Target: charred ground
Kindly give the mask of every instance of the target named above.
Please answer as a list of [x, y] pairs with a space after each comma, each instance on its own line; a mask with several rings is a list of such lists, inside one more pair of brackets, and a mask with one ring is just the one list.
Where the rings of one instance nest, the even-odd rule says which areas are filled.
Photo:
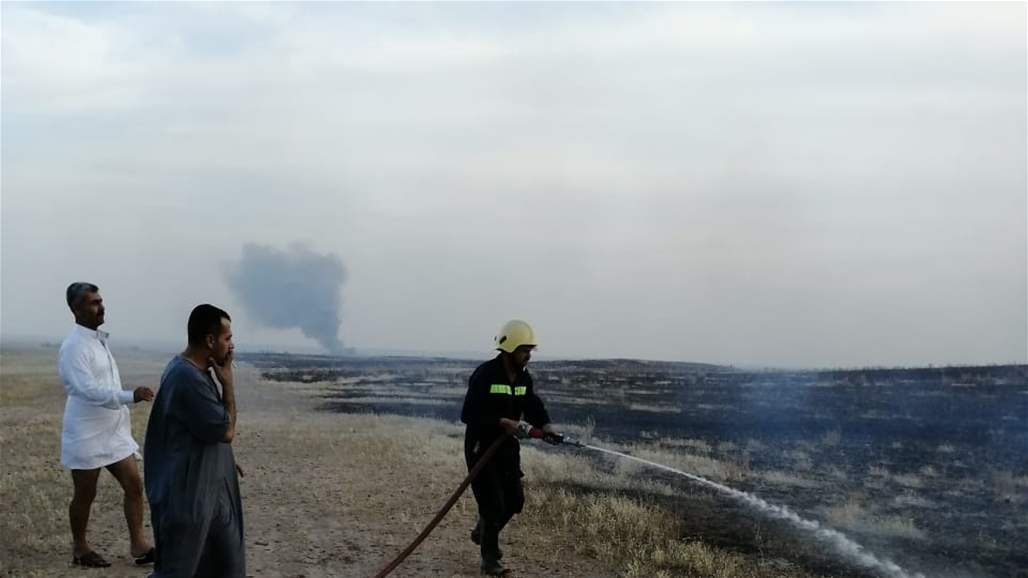
[[[696, 473], [793, 508], [802, 515], [846, 532], [873, 552], [883, 553], [904, 567], [931, 576], [1028, 577], [1028, 558], [1023, 547], [1028, 535], [1028, 366], [958, 367], [813, 371], [748, 371], [706, 364], [617, 360], [533, 362], [532, 369], [538, 391], [559, 423], [573, 423], [596, 439]], [[319, 384], [323, 410], [353, 413], [385, 413], [457, 420], [468, 377], [476, 361], [424, 358], [376, 358], [274, 355], [240, 356], [258, 367], [267, 380]], [[681, 496], [647, 495], [648, 499], [682, 516], [685, 535], [744, 552], [790, 555], [810, 570], [835, 576], [860, 576], [862, 571], [839, 561], [781, 523], [767, 521], [711, 493], [640, 470], [632, 475], [682, 486]], [[607, 463], [613, 473], [623, 465]]]

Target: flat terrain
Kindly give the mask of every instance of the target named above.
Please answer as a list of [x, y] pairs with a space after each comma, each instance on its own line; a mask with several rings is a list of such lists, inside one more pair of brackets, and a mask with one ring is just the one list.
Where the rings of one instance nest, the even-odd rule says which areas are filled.
[[[524, 443], [523, 453], [528, 503], [503, 536], [507, 559], [519, 576], [747, 578], [870, 577], [999, 578], [1028, 576], [1028, 561], [1022, 545], [1028, 540], [1028, 391], [1024, 367], [938, 372], [748, 373], [711, 365], [612, 361], [532, 363], [537, 385], [556, 421], [582, 440], [681, 469], [788, 507], [820, 528], [839, 529], [866, 548], [855, 553], [703, 484], [583, 450]], [[239, 358], [240, 430], [233, 448], [247, 475], [242, 481], [249, 573], [254, 576], [370, 576], [420, 531], [465, 474], [461, 453], [462, 427], [456, 422], [467, 379], [476, 362], [434, 359], [252, 355]], [[54, 348], [5, 349], [0, 364], [0, 501], [3, 505], [0, 574], [11, 576], [101, 576], [71, 567], [67, 515], [71, 478], [58, 462], [64, 393], [56, 377]], [[412, 577], [477, 576], [477, 550], [466, 537], [475, 515], [474, 501], [466, 494], [430, 538], [393, 575]], [[93, 545], [116, 564], [104, 576], [145, 576], [148, 571], [131, 566], [116, 482], [105, 473], [90, 526]], [[169, 356], [115, 348], [125, 386], [153, 385]], [[132, 410], [136, 438], [141, 442], [150, 406], [138, 403]], [[903, 567], [867, 564], [866, 552]]]
[[[537, 387], [558, 422], [579, 424], [604, 444], [747, 491], [776, 504], [787, 505], [805, 518], [844, 532], [872, 552], [896, 561], [905, 569], [931, 576], [1028, 577], [1028, 410], [1028, 366], [802, 372], [749, 372], [711, 365], [620, 360], [532, 362]], [[467, 377], [477, 362], [399, 358], [277, 357], [265, 354], [251, 359], [269, 378], [323, 385], [323, 409], [344, 412], [386, 412], [453, 420], [457, 417]], [[645, 497], [681, 514], [684, 533], [720, 547], [758, 555], [771, 554], [801, 561], [809, 570], [838, 575], [856, 571], [827, 557], [806, 554], [810, 541], [800, 536], [788, 541], [788, 529], [741, 509], [733, 501], [697, 502], [698, 489], [649, 470], [635, 472], [635, 479], [661, 480], [674, 486], [673, 497]], [[624, 463], [601, 463], [596, 466], [616, 474]], [[766, 543], [786, 539], [777, 550]]]
[[[460, 430], [451, 424], [398, 417], [352, 416], [314, 411], [317, 399], [300, 390], [261, 380], [255, 371], [239, 370], [240, 422], [234, 453], [247, 474], [241, 483], [245, 516], [249, 575], [260, 576], [318, 577], [323, 576], [370, 577], [415, 536], [466, 474], [460, 452]], [[146, 576], [149, 571], [132, 566], [121, 508], [121, 492], [113, 478], [104, 473], [90, 523], [92, 545], [114, 563], [110, 569], [89, 571], [72, 567], [67, 512], [72, 487], [70, 476], [58, 463], [64, 392], [56, 377], [53, 349], [3, 352], [0, 426], [2, 459], [0, 501], [3, 505], [0, 546], [0, 574], [11, 576]], [[616, 574], [602, 563], [573, 552], [574, 535], [546, 535], [516, 520], [504, 535], [511, 566], [527, 576], [603, 577]], [[477, 577], [477, 549], [467, 538], [475, 513], [474, 502], [465, 496], [427, 541], [392, 575], [411, 577]], [[156, 385], [167, 357], [115, 350], [125, 386]], [[139, 403], [133, 407], [133, 425], [137, 441], [142, 442], [149, 406]]]

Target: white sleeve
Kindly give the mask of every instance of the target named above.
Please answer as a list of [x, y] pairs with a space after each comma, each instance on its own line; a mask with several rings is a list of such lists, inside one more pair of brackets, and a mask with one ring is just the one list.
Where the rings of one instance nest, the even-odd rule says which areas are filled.
[[89, 367], [88, 353], [82, 348], [73, 348], [63, 351], [59, 361], [59, 374], [64, 383], [69, 396], [74, 396], [92, 405], [100, 406], [112, 409], [117, 409], [122, 405], [128, 405], [134, 401], [134, 395], [132, 391], [127, 391], [105, 387], [95, 380]]

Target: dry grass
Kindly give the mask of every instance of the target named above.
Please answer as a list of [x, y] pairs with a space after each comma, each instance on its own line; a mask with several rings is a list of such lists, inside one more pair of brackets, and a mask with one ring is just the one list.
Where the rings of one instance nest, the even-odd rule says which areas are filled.
[[912, 493], [907, 493], [893, 498], [893, 503], [897, 506], [905, 509], [910, 508], [929, 509], [937, 507], [936, 503], [930, 500]]
[[913, 488], [915, 489], [924, 487], [924, 480], [920, 475], [914, 474], [900, 474], [892, 476], [892, 480], [896, 483], [907, 488]]
[[710, 445], [705, 440], [672, 438], [664, 437], [659, 440], [659, 445], [670, 448], [684, 448], [706, 454], [711, 453], [712, 449]]
[[834, 448], [840, 443], [842, 438], [841, 431], [837, 429], [834, 429], [827, 432], [821, 436], [821, 444], [827, 447]]
[[850, 494], [845, 501], [827, 509], [826, 518], [832, 527], [840, 529], [894, 538], [925, 539], [925, 533], [914, 525], [912, 518], [901, 516], [879, 514], [873, 506], [867, 505], [865, 496], [858, 494]]
[[951, 495], [970, 494], [980, 493], [985, 487], [985, 483], [981, 480], [970, 478], [963, 478], [950, 485], [951, 489], [947, 493]]
[[680, 524], [671, 514], [643, 501], [626, 496], [582, 494], [544, 483], [541, 488], [533, 487], [529, 497], [527, 518], [535, 524], [578, 536], [574, 548], [576, 552], [598, 559], [621, 569], [621, 575], [627, 578], [684, 577], [707, 578], [799, 578], [807, 575], [794, 567], [784, 567], [780, 561], [773, 562], [725, 551], [696, 540], [682, 540]]
[[876, 477], [880, 477], [887, 478], [890, 474], [887, 468], [880, 466], [873, 466], [869, 466], [868, 471], [869, 476]]
[[667, 413], [676, 414], [681, 413], [681, 409], [677, 407], [668, 405], [640, 404], [642, 403], [632, 403], [628, 405], [628, 409], [634, 411], [640, 411], [654, 413]]
[[798, 470], [803, 471], [810, 471], [813, 467], [813, 461], [808, 452], [803, 450], [791, 450], [784, 453], [793, 462], [793, 466]]
[[748, 439], [746, 445], [746, 451], [753, 453], [763, 452], [768, 450], [768, 446], [764, 443], [759, 440], [753, 439]]
[[[342, 415], [312, 411], [317, 400], [276, 383], [258, 382], [255, 372], [240, 368], [240, 424], [234, 451], [248, 475], [240, 481], [247, 529], [248, 571], [256, 576], [370, 576], [414, 537], [465, 474], [460, 427], [447, 422], [372, 415]], [[0, 522], [0, 576], [82, 576], [82, 570], [71, 567], [67, 511], [72, 486], [69, 474], [58, 464], [63, 393], [56, 379], [52, 353], [9, 356], [4, 352], [2, 390], [0, 502], [5, 510]], [[425, 544], [393, 574], [402, 578], [478, 576], [477, 551], [466, 536], [476, 514], [473, 499], [466, 494]], [[121, 505], [122, 491], [108, 474], [102, 475], [90, 522], [90, 542], [114, 564], [102, 576], [141, 578], [149, 572], [132, 565]], [[615, 575], [600, 562], [559, 552], [569, 550], [573, 536], [552, 538], [515, 522], [504, 537], [517, 544], [513, 564], [548, 569], [545, 574], [579, 578]], [[124, 375], [124, 383], [154, 383], [165, 359], [149, 364], [148, 374]], [[149, 407], [141, 403], [133, 407], [133, 428], [137, 441], [141, 441]]]
[[923, 477], [933, 478], [938, 476], [938, 470], [934, 466], [930, 465], [926, 465], [920, 468], [919, 472]]
[[719, 482], [735, 482], [744, 480], [751, 474], [749, 464], [743, 459], [718, 459], [686, 452], [669, 451], [653, 445], [631, 445], [624, 448], [617, 448], [615, 444], [606, 444], [622, 451], [626, 450], [634, 456], [659, 463]]
[[815, 488], [821, 485], [817, 481], [801, 477], [791, 473], [779, 470], [768, 470], [760, 473], [760, 476], [769, 483], [777, 485], [798, 488]]
[[1018, 506], [1028, 503], [1028, 475], [1016, 475], [1010, 471], [1002, 470], [997, 470], [992, 472], [991, 477], [991, 486], [994, 499], [1000, 502], [1013, 505]]
[[848, 480], [848, 475], [846, 471], [836, 466], [832, 465], [825, 468], [825, 474], [831, 478], [836, 481], [844, 481]]
[[860, 496], [850, 495], [845, 502], [835, 505], [828, 509], [826, 516], [827, 519], [832, 526], [838, 528], [853, 528], [859, 525], [860, 523], [867, 515], [866, 511], [863, 505], [863, 500]]
[[[396, 403], [400, 401], [399, 399], [379, 396], [363, 396], [361, 397], [355, 397], [341, 398], [339, 401], [346, 404], [363, 405], [371, 405], [371, 406], [383, 404]], [[403, 399], [403, 403], [407, 405], [423, 405], [436, 406], [453, 405], [451, 403], [441, 399], [417, 396], [412, 396]]]
[[[389, 416], [314, 413], [313, 387], [260, 381], [252, 371], [241, 382], [239, 435], [234, 445], [238, 461], [248, 472], [242, 482], [250, 573], [268, 576], [368, 576], [412, 538], [463, 476], [462, 427], [448, 422]], [[778, 578], [807, 576], [788, 564], [724, 551], [694, 539], [684, 540], [678, 517], [658, 505], [632, 496], [673, 496], [677, 489], [627, 467], [611, 475], [575, 453], [526, 446], [522, 460], [529, 480], [527, 509], [503, 535], [512, 544], [513, 565], [541, 569], [538, 575], [592, 578], [603, 576], [650, 577]], [[68, 564], [67, 506], [71, 491], [70, 475], [58, 464], [63, 394], [55, 374], [53, 350], [3, 356], [0, 435], [0, 501], [6, 510], [0, 522], [0, 574], [16, 576], [77, 576], [82, 573]], [[476, 515], [472, 497], [465, 495], [428, 541], [394, 575], [408, 577], [477, 575], [477, 555], [466, 534]], [[131, 565], [121, 505], [121, 492], [110, 476], [103, 474], [90, 523], [90, 540], [116, 564], [104, 576], [142, 576], [147, 572]], [[712, 452], [706, 443], [694, 440], [629, 448], [635, 454], [722, 481], [738, 480], [748, 475], [748, 464], [696, 454]], [[119, 356], [126, 385], [154, 384], [166, 358], [133, 361], [129, 356]], [[149, 405], [133, 406], [133, 428], [137, 441], [142, 441]], [[591, 441], [593, 423], [567, 426], [577, 438]]]
[[868, 521], [867, 525], [869, 530], [881, 536], [896, 538], [901, 538], [923, 540], [926, 536], [924, 532], [916, 526], [914, 522], [910, 517], [902, 516], [877, 516]]

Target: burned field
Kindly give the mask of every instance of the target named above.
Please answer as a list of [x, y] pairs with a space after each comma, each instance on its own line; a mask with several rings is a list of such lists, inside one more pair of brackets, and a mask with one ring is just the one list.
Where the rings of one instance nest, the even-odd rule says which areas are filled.
[[[1028, 577], [1028, 369], [1024, 366], [789, 372], [750, 372], [712, 365], [621, 360], [532, 362], [537, 391], [546, 401], [554, 420], [596, 443], [677, 468], [789, 507], [804, 518], [843, 532], [877, 556], [897, 562], [910, 576]], [[457, 420], [468, 377], [477, 362], [446, 359], [297, 356], [264, 354], [240, 356], [272, 380], [306, 385], [323, 400], [322, 410], [351, 413], [384, 413]], [[890, 575], [847, 559], [817, 540], [688, 481], [599, 458], [599, 464], [614, 476], [667, 484], [681, 491], [658, 493], [641, 483], [635, 492], [681, 516], [685, 537], [760, 557], [789, 559], [818, 574], [840, 576]], [[574, 491], [605, 492], [610, 488], [578, 487]]]

